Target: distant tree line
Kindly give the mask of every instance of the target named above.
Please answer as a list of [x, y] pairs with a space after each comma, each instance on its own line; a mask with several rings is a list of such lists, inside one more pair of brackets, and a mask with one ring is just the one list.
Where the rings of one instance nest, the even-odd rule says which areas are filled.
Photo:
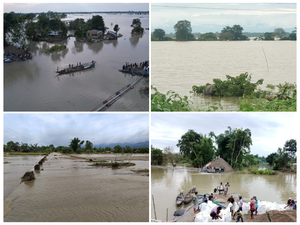
[[[233, 25], [232, 27], [228, 26], [224, 27], [220, 33], [216, 32], [216, 33], [211, 32], [200, 34], [192, 34], [191, 22], [186, 20], [181, 20], [183, 21], [178, 21], [176, 25], [174, 25], [175, 34], [174, 35], [174, 39], [166, 35], [164, 30], [160, 28], [154, 30], [151, 35], [151, 41], [170, 41], [174, 40], [179, 41], [196, 41], [194, 40], [203, 41], [218, 41], [216, 40], [225, 41], [232, 41], [245, 40], [249, 40], [248, 36], [243, 33], [243, 27], [239, 25]], [[273, 40], [277, 38], [281, 40], [297, 40], [297, 36], [296, 27], [293, 32], [289, 34], [281, 28], [277, 28], [272, 32], [267, 32], [262, 35], [259, 35], [255, 40]]]
[[[50, 11], [46, 13], [40, 13], [37, 15], [33, 13], [25, 14], [20, 14], [12, 12], [8, 13], [4, 13], [4, 46], [13, 45], [17, 45], [24, 49], [29, 46], [30, 41], [35, 41], [57, 39], [63, 39], [67, 38], [68, 30], [75, 30], [75, 36], [81, 37], [85, 36], [88, 30], [96, 29], [101, 31], [104, 33], [106, 30], [105, 24], [102, 16], [98, 15], [94, 16], [90, 19], [85, 22], [84, 19], [76, 19], [72, 21], [68, 22], [61, 21], [61, 19], [66, 17], [67, 15], [64, 13], [61, 14]], [[114, 29], [117, 33], [120, 28], [116, 23]], [[50, 36], [51, 31], [54, 35]]]
[[17, 45], [23, 48], [28, 47], [29, 43], [28, 41], [32, 40], [36, 41], [49, 36], [49, 32], [52, 31], [57, 32], [61, 38], [67, 38], [67, 27], [65, 23], [61, 21], [61, 18], [65, 17], [65, 14], [60, 14], [50, 11], [46, 13], [40, 13], [37, 17], [35, 13], [24, 14], [20, 14], [12, 12], [8, 13], [4, 13], [4, 46], [13, 45]]
[[172, 147], [167, 147], [162, 150], [151, 146], [151, 165], [156, 165], [171, 164], [175, 165], [178, 163], [190, 163], [195, 167], [203, 167], [217, 156], [219, 156], [232, 166], [235, 169], [242, 169], [243, 167], [247, 167], [267, 162], [276, 169], [291, 168], [291, 164], [295, 161], [296, 151], [296, 141], [292, 139], [286, 142], [284, 149], [278, 149], [278, 153], [273, 153], [266, 158], [251, 154], [250, 147], [252, 143], [251, 133], [250, 129], [233, 129], [229, 127], [222, 133], [216, 136], [213, 131], [206, 135], [193, 131], [195, 130], [190, 130], [181, 136], [181, 139], [178, 140], [177, 147], [179, 147], [179, 153], [174, 153]]
[[39, 146], [38, 144], [34, 144], [22, 143], [10, 141], [3, 145], [4, 152], [17, 152], [28, 153], [33, 152], [40, 153], [44, 153], [59, 152], [67, 154], [71, 154], [78, 153], [76, 154], [87, 153], [149, 153], [149, 147], [137, 147], [133, 148], [129, 146], [123, 147], [119, 145], [114, 146], [113, 148], [109, 147], [93, 147], [93, 143], [88, 140], [84, 141], [85, 140], [80, 140], [76, 137], [70, 141], [69, 146], [58, 146], [56, 147], [52, 144], [45, 146]]

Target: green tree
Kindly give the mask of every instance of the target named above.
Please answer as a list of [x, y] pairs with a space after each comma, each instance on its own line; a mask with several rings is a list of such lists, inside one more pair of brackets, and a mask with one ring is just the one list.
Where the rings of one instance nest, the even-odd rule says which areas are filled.
[[215, 33], [210, 32], [208, 33], [201, 34], [199, 38], [197, 39], [200, 41], [216, 41], [217, 39], [217, 37]]
[[217, 155], [219, 155], [233, 167], [236, 168], [240, 167], [241, 164], [244, 158], [247, 154], [250, 154], [250, 145], [252, 145], [251, 132], [249, 129], [238, 129], [232, 130], [230, 126], [229, 127], [227, 128], [230, 128], [223, 133], [225, 134], [221, 134], [216, 137], [216, 142], [218, 146]]
[[113, 29], [116, 33], [118, 33], [120, 29], [119, 25], [117, 24], [116, 23]]
[[61, 150], [61, 152], [65, 154], [69, 154], [73, 153], [72, 148], [68, 147], [63, 147]]
[[106, 29], [105, 26], [105, 24], [103, 19], [102, 16], [98, 15], [94, 16], [93, 16], [91, 20], [91, 25], [92, 25], [91, 29], [95, 29], [103, 31], [104, 34]]
[[178, 142], [176, 146], [180, 148], [180, 153], [193, 162], [193, 166], [198, 167], [198, 165], [204, 165], [210, 161], [212, 160], [214, 153], [214, 148], [212, 139], [197, 133], [193, 130], [190, 130], [184, 134]]
[[86, 150], [91, 151], [92, 151], [93, 147], [93, 143], [87, 140], [85, 144], [85, 150], [88, 151]]
[[178, 41], [188, 41], [195, 40], [195, 38], [192, 33], [192, 31], [191, 22], [186, 20], [180, 20], [182, 21], [178, 21], [177, 24], [174, 25], [175, 34], [177, 42]]
[[246, 36], [242, 34], [243, 28], [239, 25], [235, 25], [232, 27], [228, 26], [224, 27], [220, 34], [220, 40], [247, 40], [247, 36]]
[[278, 154], [276, 153], [273, 153], [269, 154], [266, 158], [266, 162], [272, 167], [274, 167], [276, 160], [278, 156]]
[[297, 150], [297, 143], [295, 139], [291, 139], [287, 141], [286, 142], [283, 148], [283, 151], [288, 153], [288, 154], [290, 158], [294, 158], [296, 156]]
[[121, 153], [122, 151], [122, 147], [120, 145], [116, 145], [115, 147], [114, 145], [114, 152], [117, 153]]
[[162, 29], [155, 29], [153, 33], [153, 34], [157, 40], [162, 41], [164, 40], [165, 35], [165, 31]]
[[151, 147], [151, 165], [161, 165], [163, 161], [163, 155], [162, 150], [155, 148]]
[[111, 147], [107, 147], [109, 146], [105, 147], [105, 152], [111, 152], [112, 151]]
[[297, 40], [297, 29], [296, 27], [294, 31], [291, 31], [293, 32], [289, 35], [289, 39], [292, 40]]
[[7, 141], [6, 147], [6, 151], [13, 151], [11, 150], [15, 151], [19, 148], [17, 147], [20, 147], [18, 142], [9, 141], [8, 143]]
[[129, 146], [125, 146], [123, 153], [132, 153], [133, 151], [133, 149]]
[[72, 139], [69, 146], [74, 152], [78, 153], [80, 152], [80, 148], [81, 146], [84, 142], [85, 141], [81, 141], [77, 138], [73, 138], [75, 139]]
[[276, 37], [280, 39], [283, 39], [281, 38], [285, 37], [286, 33], [283, 28], [275, 28], [273, 33], [274, 37]]
[[273, 33], [269, 32], [266, 32], [266, 34], [265, 32], [263, 36], [264, 40], [274, 40], [274, 36]]
[[10, 44], [9, 42], [9, 38], [7, 37], [11, 36], [8, 34], [12, 34], [17, 27], [18, 26], [18, 22], [17, 15], [13, 12], [9, 12], [11, 13], [4, 13], [4, 45], [6, 46]]

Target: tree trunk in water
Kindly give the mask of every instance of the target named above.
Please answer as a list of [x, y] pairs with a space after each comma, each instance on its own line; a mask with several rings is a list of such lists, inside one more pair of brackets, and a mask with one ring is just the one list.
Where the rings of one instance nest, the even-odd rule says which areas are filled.
[[245, 141], [245, 137], [244, 136], [243, 144], [242, 144], [239, 152], [236, 158], [235, 163], [237, 163], [237, 160], [243, 147]]

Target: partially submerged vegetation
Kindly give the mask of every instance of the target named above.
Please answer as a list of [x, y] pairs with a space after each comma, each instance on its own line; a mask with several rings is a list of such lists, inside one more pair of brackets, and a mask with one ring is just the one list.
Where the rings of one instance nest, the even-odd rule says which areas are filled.
[[212, 85], [213, 89], [213, 91], [210, 95], [218, 96], [223, 97], [238, 97], [254, 95], [257, 97], [259, 97], [266, 94], [267, 93], [260, 90], [258, 90], [258, 86], [262, 84], [263, 83], [263, 79], [261, 79], [254, 83], [251, 83], [251, 75], [250, 75], [246, 72], [247, 73], [243, 73], [238, 76], [234, 77], [229, 75], [226, 75], [226, 80], [217, 79], [213, 79], [213, 84], [208, 83], [204, 85], [198, 86], [194, 85], [192, 88], [195, 94], [196, 93], [203, 93], [204, 89], [209, 85]]
[[93, 162], [92, 166], [99, 166], [114, 167], [125, 166], [130, 167], [128, 166], [133, 166], [136, 164], [134, 163], [128, 162], [124, 162], [112, 161], [110, 162], [103, 160], [99, 161], [93, 161]]
[[53, 46], [45, 52], [47, 53], [47, 54], [58, 51], [61, 51], [67, 48], [66, 47], [65, 45], [55, 45]]
[[277, 173], [277, 171], [266, 169], [259, 169], [259, 167], [255, 166], [254, 167], [247, 169], [248, 168], [243, 168], [243, 169], [236, 172], [239, 174], [248, 174], [265, 175], [276, 175]]
[[[208, 84], [198, 86], [194, 85], [192, 88], [194, 93], [204, 93], [208, 95], [223, 97], [237, 97], [237, 104], [239, 107], [239, 111], [297, 111], [297, 88], [296, 84], [286, 82], [283, 84], [273, 85], [268, 83], [266, 91], [259, 88], [259, 86], [263, 84], [263, 79], [260, 79], [254, 83], [251, 82], [251, 77], [247, 72], [235, 77], [227, 75], [225, 80], [217, 79], [213, 79], [213, 84], [206, 83]], [[151, 110], [154, 111], [221, 111], [225, 109], [220, 103], [217, 105], [212, 105], [209, 103], [205, 103], [205, 105], [199, 106], [195, 109], [191, 100], [186, 96], [182, 97], [174, 91], [169, 91], [165, 94], [159, 92], [155, 87], [151, 86], [153, 91], [151, 95]]]

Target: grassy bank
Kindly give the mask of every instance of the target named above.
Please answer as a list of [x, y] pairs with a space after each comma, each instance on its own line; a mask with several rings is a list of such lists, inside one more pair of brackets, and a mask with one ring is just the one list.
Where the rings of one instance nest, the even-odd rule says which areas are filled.
[[30, 152], [26, 153], [22, 152], [5, 152], [4, 155], [4, 157], [13, 156], [21, 156], [36, 155], [46, 155], [46, 153], [36, 152]]

